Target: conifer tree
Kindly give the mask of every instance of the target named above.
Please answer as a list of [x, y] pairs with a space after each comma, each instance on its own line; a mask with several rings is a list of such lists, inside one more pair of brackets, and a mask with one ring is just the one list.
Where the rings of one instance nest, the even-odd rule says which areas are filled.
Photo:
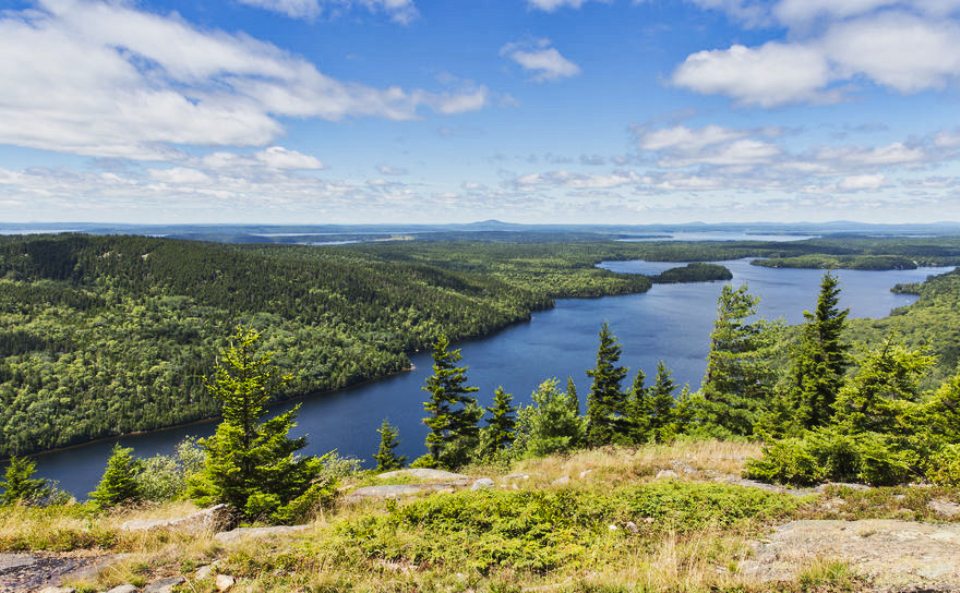
[[580, 415], [580, 402], [575, 382], [574, 382], [573, 378], [568, 376], [566, 393], [570, 404], [572, 413], [578, 416]]
[[46, 480], [34, 478], [36, 470], [36, 463], [27, 457], [12, 456], [5, 471], [4, 481], [0, 481], [0, 488], [3, 492], [0, 496], [0, 506], [9, 506], [19, 504], [30, 505], [40, 503], [51, 494], [52, 489]]
[[479, 388], [467, 385], [466, 368], [456, 366], [462, 357], [460, 349], [450, 350], [447, 336], [441, 336], [435, 344], [433, 355], [433, 374], [427, 380], [423, 390], [430, 394], [430, 398], [423, 405], [429, 416], [423, 421], [430, 430], [426, 438], [427, 458], [418, 460], [418, 465], [437, 465], [450, 468], [456, 468], [468, 462], [471, 454], [477, 449], [479, 437], [479, 423], [484, 411], [470, 394], [476, 392]]
[[586, 426], [586, 444], [591, 447], [601, 446], [629, 439], [629, 426], [626, 420], [628, 414], [627, 397], [620, 386], [627, 374], [627, 368], [618, 365], [621, 353], [621, 348], [616, 338], [611, 332], [608, 323], [603, 323], [600, 332], [596, 367], [586, 372], [593, 380], [587, 403]]
[[532, 404], [521, 409], [518, 414], [516, 448], [520, 454], [532, 457], [537, 457], [571, 450], [581, 445], [583, 440], [584, 418], [575, 413], [569, 400], [572, 396], [559, 390], [557, 379], [549, 379], [540, 384], [531, 396]]
[[633, 381], [628, 397], [628, 419], [632, 436], [632, 440], [637, 443], [646, 442], [648, 434], [647, 391], [645, 385], [646, 376], [643, 370], [638, 370]]
[[97, 487], [88, 495], [98, 508], [104, 509], [126, 503], [139, 501], [143, 496], [137, 479], [142, 467], [142, 462], [133, 456], [133, 449], [121, 447], [119, 443], [114, 446], [111, 456], [108, 460], [105, 471]]
[[378, 450], [373, 459], [377, 462], [376, 470], [383, 472], [401, 469], [406, 464], [406, 457], [397, 455], [395, 451], [399, 444], [399, 432], [397, 428], [384, 419], [380, 427], [377, 432], [380, 436], [380, 442]]
[[843, 384], [846, 370], [849, 365], [848, 346], [841, 339], [849, 309], [839, 309], [838, 304], [840, 291], [837, 277], [827, 272], [823, 277], [815, 312], [804, 311], [805, 322], [801, 330], [799, 342], [794, 354], [790, 377], [790, 385], [793, 415], [802, 428], [808, 429], [826, 425], [832, 416], [837, 395]]
[[663, 361], [658, 361], [657, 372], [653, 385], [647, 391], [646, 403], [648, 402], [646, 410], [648, 437], [657, 441], [662, 442], [672, 436], [674, 419], [674, 409], [676, 405], [674, 394], [677, 386], [672, 377], [671, 373]]
[[487, 425], [481, 432], [480, 458], [491, 459], [500, 452], [505, 450], [511, 446], [515, 437], [516, 415], [516, 409], [512, 404], [512, 395], [508, 393], [500, 386], [495, 391], [493, 405], [485, 410], [491, 415], [487, 418]]
[[289, 432], [294, 426], [299, 406], [264, 421], [265, 407], [275, 392], [288, 378], [277, 373], [272, 364], [270, 354], [258, 352], [259, 333], [253, 329], [240, 326], [236, 331], [228, 347], [223, 350], [216, 366], [214, 376], [206, 387], [222, 404], [222, 420], [214, 435], [199, 442], [207, 453], [203, 470], [192, 479], [189, 492], [193, 498], [204, 504], [227, 503], [248, 520], [268, 520], [274, 522], [289, 522], [307, 510], [320, 495], [323, 486], [313, 483], [321, 470], [322, 462], [314, 457], [302, 457], [296, 454], [306, 446], [305, 438], [289, 438]]
[[701, 397], [696, 400], [700, 408], [695, 413], [704, 432], [721, 435], [752, 435], [755, 421], [771, 399], [775, 375], [772, 363], [776, 336], [772, 326], [763, 321], [747, 321], [756, 314], [759, 299], [749, 294], [746, 284], [737, 289], [724, 285], [718, 303], [718, 313], [711, 336], [707, 367], [701, 390]]

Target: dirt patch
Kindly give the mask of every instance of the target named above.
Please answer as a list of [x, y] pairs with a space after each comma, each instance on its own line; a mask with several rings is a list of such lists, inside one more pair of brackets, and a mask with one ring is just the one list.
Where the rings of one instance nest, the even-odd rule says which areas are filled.
[[756, 556], [741, 565], [742, 574], [767, 582], [788, 581], [795, 579], [804, 568], [817, 558], [844, 561], [858, 574], [875, 584], [875, 590], [886, 592], [915, 592], [960, 593], [960, 525], [888, 520], [839, 521], [835, 520], [803, 520], [792, 522], [780, 527], [765, 541], [756, 543]]

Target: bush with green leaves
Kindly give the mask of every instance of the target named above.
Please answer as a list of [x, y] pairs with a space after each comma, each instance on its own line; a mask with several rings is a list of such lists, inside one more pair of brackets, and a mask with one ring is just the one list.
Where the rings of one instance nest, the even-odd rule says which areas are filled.
[[157, 455], [143, 460], [141, 471], [137, 477], [142, 495], [145, 500], [159, 502], [178, 499], [185, 495], [188, 479], [193, 475], [201, 471], [204, 463], [204, 453], [194, 438], [187, 438], [179, 444], [173, 455]]
[[532, 404], [519, 409], [514, 450], [518, 456], [537, 457], [568, 451], [578, 447], [583, 443], [585, 433], [584, 418], [578, 414], [579, 403], [574, 395], [559, 390], [559, 382], [555, 379], [547, 379], [531, 394]]

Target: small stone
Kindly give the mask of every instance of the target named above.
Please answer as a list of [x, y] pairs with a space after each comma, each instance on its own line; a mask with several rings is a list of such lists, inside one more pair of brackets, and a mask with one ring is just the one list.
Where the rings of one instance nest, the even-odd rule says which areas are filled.
[[475, 491], [493, 488], [494, 484], [493, 480], [489, 478], [480, 478], [473, 482], [471, 489], [473, 491]]
[[588, 470], [581, 471], [579, 474], [579, 479], [583, 479], [589, 476], [594, 471], [591, 469], [586, 469]]
[[942, 499], [933, 499], [928, 504], [928, 508], [929, 508], [938, 514], [948, 518], [953, 518], [960, 515], [960, 505], [950, 501]]
[[616, 531], [620, 528], [618, 526], [614, 524], [610, 524], [609, 526], [608, 524], [608, 530], [612, 532], [612, 531]]
[[652, 517], [645, 517], [644, 519], [643, 517], [643, 522], [647, 524], [651, 524], [655, 522], [655, 519]]
[[570, 477], [565, 475], [557, 479], [552, 482], [552, 485], [557, 486], [561, 486], [566, 485], [570, 483]]
[[170, 578], [162, 579], [149, 584], [143, 589], [143, 593], [173, 593], [173, 588], [185, 582], [184, 577], [172, 577]]
[[206, 565], [197, 569], [195, 573], [195, 580], [203, 580], [211, 577], [215, 569], [214, 565]]
[[624, 528], [629, 532], [635, 534], [639, 532], [639, 528], [634, 522], [630, 521], [625, 524]]
[[234, 577], [229, 575], [220, 574], [216, 576], [215, 584], [217, 589], [222, 593], [227, 591], [234, 586], [235, 582], [236, 582]]
[[656, 475], [656, 479], [675, 479], [679, 477], [676, 471], [668, 469], [664, 469], [659, 471]]
[[113, 588], [105, 593], [134, 593], [139, 590], [137, 587], [131, 584], [124, 584]]

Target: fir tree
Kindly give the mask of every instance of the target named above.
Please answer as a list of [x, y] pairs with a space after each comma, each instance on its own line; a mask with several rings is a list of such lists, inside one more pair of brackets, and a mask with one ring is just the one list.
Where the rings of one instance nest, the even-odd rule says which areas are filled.
[[628, 395], [628, 418], [633, 441], [638, 443], [647, 441], [648, 433], [648, 419], [647, 390], [645, 386], [646, 375], [642, 370], [638, 370], [636, 374], [630, 391]]
[[816, 310], [812, 313], [804, 311], [805, 322], [801, 330], [799, 342], [795, 352], [790, 375], [793, 416], [802, 428], [813, 428], [827, 424], [832, 416], [837, 395], [843, 384], [846, 370], [849, 365], [848, 346], [841, 339], [849, 309], [839, 309], [838, 304], [840, 291], [837, 277], [827, 272], [822, 279]]
[[206, 453], [204, 469], [191, 480], [190, 495], [202, 503], [227, 503], [248, 520], [268, 520], [274, 522], [289, 522], [308, 510], [321, 494], [322, 485], [312, 483], [321, 470], [322, 461], [314, 457], [301, 457], [296, 453], [306, 446], [305, 438], [289, 438], [299, 406], [261, 422], [266, 405], [277, 390], [288, 378], [278, 375], [271, 364], [271, 355], [258, 352], [259, 333], [253, 329], [238, 327], [229, 346], [222, 352], [207, 388], [221, 404], [223, 418], [214, 435], [200, 442]]
[[430, 394], [430, 399], [423, 404], [429, 415], [424, 422], [430, 430], [426, 438], [427, 459], [418, 460], [418, 465], [437, 465], [450, 468], [456, 468], [468, 462], [471, 454], [477, 449], [479, 437], [479, 423], [484, 411], [470, 394], [476, 392], [478, 388], [467, 385], [466, 368], [455, 366], [462, 359], [460, 349], [450, 350], [447, 336], [441, 336], [435, 344], [433, 355], [433, 375], [429, 377], [423, 390]]
[[0, 488], [4, 489], [0, 497], [0, 506], [8, 506], [20, 504], [31, 505], [40, 503], [51, 495], [52, 489], [46, 480], [33, 478], [37, 468], [35, 462], [25, 457], [12, 456], [9, 460], [4, 476], [4, 481], [0, 482]]
[[756, 313], [759, 299], [749, 294], [746, 284], [735, 290], [728, 285], [723, 287], [718, 303], [718, 314], [711, 336], [707, 367], [701, 390], [702, 397], [696, 400], [700, 406], [695, 415], [702, 424], [701, 430], [709, 434], [722, 435], [751, 435], [759, 415], [770, 401], [774, 382], [774, 369], [772, 363], [776, 336], [775, 327], [763, 321], [748, 322]]
[[399, 432], [397, 428], [384, 419], [380, 427], [377, 432], [380, 436], [380, 442], [378, 450], [373, 459], [377, 462], [376, 470], [383, 472], [401, 469], [406, 464], [406, 457], [397, 455], [395, 451], [399, 444]]
[[486, 409], [489, 414], [487, 425], [481, 432], [480, 457], [484, 459], [492, 459], [500, 452], [509, 448], [515, 439], [516, 409], [512, 404], [512, 395], [508, 393], [500, 386], [495, 391], [493, 405]]
[[142, 462], [133, 456], [133, 449], [121, 447], [118, 442], [114, 447], [101, 480], [96, 488], [89, 496], [96, 506], [103, 509], [126, 503], [135, 502], [142, 499], [142, 495], [138, 481], [138, 476], [142, 468]]
[[567, 377], [567, 386], [566, 393], [568, 397], [568, 400], [571, 406], [571, 411], [576, 415], [580, 416], [580, 402], [575, 382], [572, 377]]
[[657, 372], [653, 385], [648, 389], [646, 398], [647, 406], [646, 410], [648, 437], [660, 442], [668, 439], [673, 435], [674, 411], [677, 402], [673, 394], [678, 385], [673, 381], [671, 373], [663, 361], [658, 361]]
[[628, 439], [627, 398], [622, 389], [621, 384], [627, 374], [627, 368], [617, 365], [620, 358], [621, 348], [616, 339], [610, 331], [608, 324], [604, 323], [601, 328], [599, 336], [600, 341], [598, 350], [596, 367], [586, 372], [593, 380], [587, 402], [586, 425], [586, 444], [591, 447], [601, 446]]

